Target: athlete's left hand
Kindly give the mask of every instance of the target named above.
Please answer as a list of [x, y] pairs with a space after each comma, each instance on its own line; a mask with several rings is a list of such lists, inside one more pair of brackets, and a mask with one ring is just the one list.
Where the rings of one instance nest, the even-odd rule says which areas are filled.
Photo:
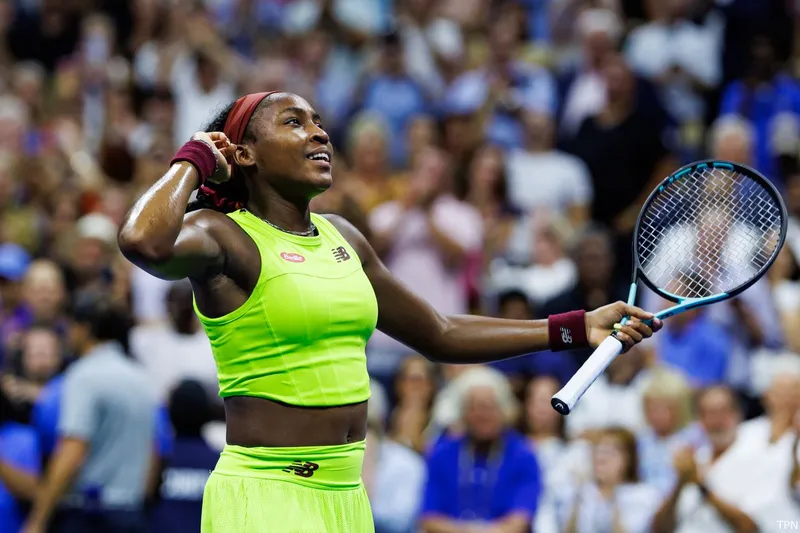
[[[620, 301], [602, 307], [587, 313], [585, 318], [587, 338], [590, 345], [594, 348], [604, 341], [610, 334], [616, 331], [616, 338], [622, 342], [626, 351], [645, 338], [651, 337], [653, 333], [659, 330], [663, 325], [662, 321], [654, 318], [654, 315], [639, 308]], [[625, 325], [620, 324], [624, 317], [630, 317]], [[647, 325], [644, 321], [652, 319], [652, 325]]]

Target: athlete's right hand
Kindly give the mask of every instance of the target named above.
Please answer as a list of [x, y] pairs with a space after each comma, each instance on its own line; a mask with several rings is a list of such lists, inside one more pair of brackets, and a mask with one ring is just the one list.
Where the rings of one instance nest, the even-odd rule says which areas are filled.
[[231, 176], [231, 168], [229, 162], [237, 146], [232, 144], [224, 133], [220, 132], [198, 132], [193, 135], [192, 140], [197, 140], [205, 143], [211, 147], [214, 153], [217, 163], [216, 171], [206, 179], [214, 183], [221, 183], [229, 180]]

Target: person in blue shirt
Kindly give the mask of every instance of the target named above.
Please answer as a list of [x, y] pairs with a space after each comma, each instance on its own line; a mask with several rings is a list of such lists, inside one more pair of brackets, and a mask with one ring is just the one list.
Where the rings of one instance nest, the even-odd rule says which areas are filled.
[[185, 380], [178, 384], [171, 394], [169, 400], [168, 415], [175, 434], [171, 452], [164, 464], [157, 498], [149, 517], [149, 533], [195, 533], [200, 531], [203, 490], [210, 473], [214, 468], [220, 455], [219, 451], [211, 448], [202, 435], [202, 428], [212, 420], [212, 404], [203, 385], [193, 380]]
[[659, 360], [667, 366], [681, 371], [695, 388], [713, 385], [724, 381], [727, 372], [729, 359], [732, 349], [732, 339], [727, 331], [708, 318], [706, 309], [695, 309], [675, 316], [664, 329], [662, 334], [656, 341]]
[[487, 367], [477, 367], [463, 376], [462, 403], [463, 435], [438, 441], [427, 459], [428, 475], [423, 498], [421, 528], [424, 533], [437, 533], [445, 531], [487, 531], [491, 528], [499, 528], [508, 533], [530, 532], [542, 487], [541, 475], [536, 457], [522, 436], [510, 428], [518, 405], [507, 381], [498, 371]]
[[36, 435], [32, 428], [12, 420], [13, 406], [1, 388], [0, 391], [0, 532], [19, 533], [23, 524], [27, 505], [33, 500], [40, 472], [40, 455]]

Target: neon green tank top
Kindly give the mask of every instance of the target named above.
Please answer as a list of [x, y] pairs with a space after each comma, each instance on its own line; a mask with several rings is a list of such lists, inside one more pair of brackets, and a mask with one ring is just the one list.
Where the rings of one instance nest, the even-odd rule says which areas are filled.
[[334, 406], [362, 402], [370, 397], [369, 378], [366, 367], [365, 345], [376, 327], [378, 309], [375, 294], [356, 253], [337, 230], [322, 216], [311, 214], [312, 220], [318, 230], [318, 236], [301, 237], [278, 231], [245, 209], [228, 214], [254, 241], [260, 251], [261, 271], [257, 284], [247, 301], [237, 310], [218, 318], [205, 317], [194, 303], [194, 308], [210, 341], [217, 367], [221, 396], [257, 396], [297, 406]]

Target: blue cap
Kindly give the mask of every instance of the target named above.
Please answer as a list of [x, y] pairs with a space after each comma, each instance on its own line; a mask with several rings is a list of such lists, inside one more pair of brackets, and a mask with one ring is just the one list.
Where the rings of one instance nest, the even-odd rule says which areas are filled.
[[25, 274], [31, 261], [31, 257], [26, 250], [18, 245], [11, 243], [0, 244], [0, 278], [4, 278], [11, 281], [19, 281]]

